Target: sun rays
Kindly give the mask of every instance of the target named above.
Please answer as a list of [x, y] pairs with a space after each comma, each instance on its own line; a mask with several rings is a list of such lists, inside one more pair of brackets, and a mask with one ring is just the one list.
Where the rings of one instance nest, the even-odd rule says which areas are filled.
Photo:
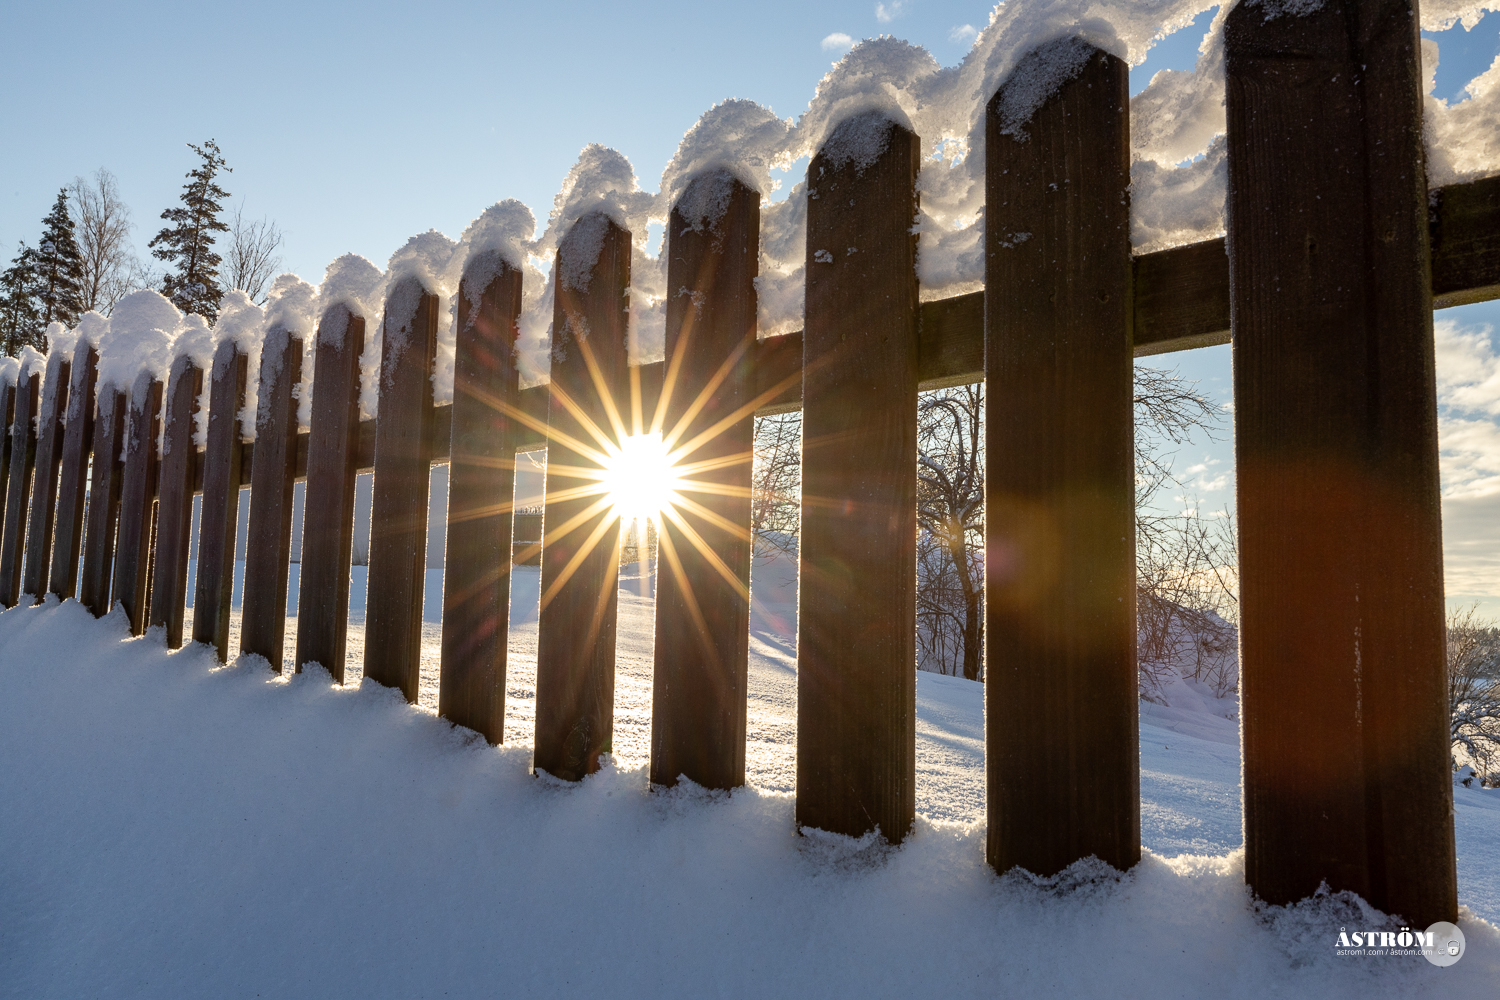
[[[750, 498], [750, 487], [733, 482], [728, 470], [751, 465], [753, 450], [748, 448], [727, 455], [709, 445], [801, 379], [801, 372], [765, 389], [739, 407], [707, 423], [701, 417], [747, 354], [749, 340], [728, 356], [705, 386], [683, 407], [671, 407], [689, 337], [681, 337], [665, 368], [661, 390], [653, 407], [642, 386], [639, 369], [633, 366], [617, 400], [585, 339], [578, 343], [595, 400], [577, 400], [555, 382], [551, 385], [552, 407], [566, 414], [569, 429], [539, 418], [496, 396], [480, 396], [480, 401], [544, 437], [550, 447], [545, 498], [549, 516], [565, 515], [558, 523], [545, 525], [544, 545], [574, 548], [554, 578], [545, 581], [540, 603], [545, 608], [568, 584], [599, 546], [617, 547], [621, 531], [632, 522], [653, 521], [658, 529], [670, 524], [675, 541], [659, 530], [665, 565], [687, 592], [692, 586], [680, 557], [686, 545], [744, 600], [749, 591], [714, 548], [714, 536], [749, 539], [749, 524], [736, 524], [714, 509], [714, 497]], [[486, 516], [510, 511], [511, 503], [498, 502], [470, 516]], [[612, 587], [612, 573], [600, 586]], [[668, 413], [678, 414], [668, 427]]]

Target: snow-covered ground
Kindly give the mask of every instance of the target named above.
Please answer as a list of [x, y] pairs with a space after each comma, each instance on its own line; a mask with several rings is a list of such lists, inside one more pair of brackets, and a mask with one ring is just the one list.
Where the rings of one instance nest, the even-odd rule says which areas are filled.
[[918, 674], [918, 828], [901, 849], [793, 832], [795, 579], [783, 561], [755, 564], [747, 787], [732, 794], [646, 791], [652, 632], [650, 577], [636, 572], [622, 577], [614, 764], [576, 787], [529, 776], [538, 571], [515, 573], [505, 747], [494, 749], [434, 717], [441, 570], [430, 570], [421, 708], [407, 707], [393, 691], [359, 685], [364, 579], [356, 567], [348, 685], [335, 688], [321, 671], [277, 678], [257, 659], [220, 669], [201, 646], [168, 654], [158, 634], [130, 641], [120, 612], [98, 624], [74, 603], [6, 611], [0, 624], [0, 996], [561, 996], [606, 991], [615, 996], [1245, 996], [1488, 995], [1500, 972], [1500, 793], [1455, 788], [1460, 886], [1470, 951], [1456, 967], [1438, 970], [1421, 959], [1335, 958], [1338, 927], [1370, 922], [1355, 902], [1336, 898], [1290, 910], [1256, 909], [1242, 884], [1238, 725], [1180, 691], [1171, 708], [1141, 705], [1143, 863], [1122, 879], [1084, 870], [1050, 888], [991, 873], [983, 863], [983, 687], [957, 678]]

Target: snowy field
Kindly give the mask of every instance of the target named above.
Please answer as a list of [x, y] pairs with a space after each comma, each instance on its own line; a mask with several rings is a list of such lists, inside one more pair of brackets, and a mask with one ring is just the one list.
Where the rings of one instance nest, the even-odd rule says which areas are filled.
[[[120, 612], [97, 624], [75, 603], [0, 613], [0, 844], [0, 996], [149, 996], [626, 996], [1493, 996], [1500, 963], [1500, 793], [1455, 788], [1460, 890], [1470, 951], [1456, 967], [1438, 970], [1421, 959], [1335, 958], [1338, 927], [1372, 924], [1354, 900], [1334, 898], [1287, 911], [1253, 907], [1242, 882], [1238, 726], [1182, 686], [1171, 707], [1141, 706], [1143, 863], [1123, 878], [1082, 868], [1051, 886], [996, 876], [983, 864], [983, 687], [961, 679], [918, 674], [918, 827], [901, 849], [793, 832], [795, 581], [785, 561], [755, 564], [747, 787], [732, 794], [646, 791], [653, 616], [649, 575], [622, 576], [614, 764], [576, 787], [530, 776], [538, 571], [516, 571], [505, 747], [496, 750], [435, 717], [438, 626], [427, 626], [421, 707], [359, 680], [365, 578], [356, 567], [349, 682], [340, 689], [320, 671], [278, 678], [255, 658], [221, 669], [201, 646], [168, 654], [158, 633], [130, 641]], [[429, 570], [428, 619], [437, 618], [442, 571]]]

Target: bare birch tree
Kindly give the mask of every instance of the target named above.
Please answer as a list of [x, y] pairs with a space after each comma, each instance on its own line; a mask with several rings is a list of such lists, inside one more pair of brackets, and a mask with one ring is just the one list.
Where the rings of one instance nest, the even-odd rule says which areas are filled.
[[93, 310], [108, 315], [116, 302], [130, 292], [150, 285], [153, 277], [142, 264], [130, 242], [134, 226], [129, 208], [120, 197], [117, 180], [110, 171], [101, 166], [88, 178], [76, 177], [68, 189], [75, 226], [75, 238], [83, 259], [82, 304], [84, 310]]
[[752, 475], [751, 527], [756, 548], [762, 552], [774, 550], [795, 556], [800, 518], [801, 442], [801, 413], [795, 411], [755, 418]]
[[230, 221], [230, 229], [221, 267], [226, 289], [238, 289], [244, 291], [258, 304], [263, 304], [270, 287], [271, 280], [282, 263], [282, 258], [277, 252], [284, 241], [284, 235], [275, 222], [263, 217], [258, 220], [245, 218], [241, 202]]
[[1500, 785], [1500, 631], [1494, 623], [1479, 618], [1477, 604], [1451, 613], [1448, 618], [1447, 664], [1452, 746], [1454, 766], [1469, 765], [1486, 786]]

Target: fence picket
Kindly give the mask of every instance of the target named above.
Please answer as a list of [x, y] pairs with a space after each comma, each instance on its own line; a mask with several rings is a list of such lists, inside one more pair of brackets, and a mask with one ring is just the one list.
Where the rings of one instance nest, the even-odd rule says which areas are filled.
[[614, 699], [619, 523], [606, 498], [597, 495], [601, 436], [613, 442], [622, 437], [631, 414], [626, 338], [630, 273], [630, 233], [599, 212], [577, 221], [559, 244], [554, 281], [553, 354], [548, 417], [549, 437], [543, 539], [536, 693], [534, 768], [566, 780], [578, 780], [598, 769], [600, 755], [611, 750]]
[[62, 600], [76, 595], [82, 549], [86, 491], [93, 440], [99, 355], [96, 347], [82, 338], [75, 349], [71, 367], [71, 384], [63, 440], [53, 552], [49, 590]]
[[308, 439], [302, 558], [300, 569], [296, 663], [299, 671], [304, 663], [316, 662], [324, 666], [338, 684], [344, 682], [354, 517], [354, 502], [359, 431], [360, 358], [364, 349], [365, 320], [341, 304], [328, 309], [320, 319], [315, 357], [311, 423]]
[[1015, 866], [1047, 877], [1092, 854], [1122, 871], [1140, 860], [1133, 516], [1134, 506], [1130, 300], [1128, 73], [1123, 60], [1068, 37], [1024, 56], [1015, 77], [1024, 101], [1037, 67], [1066, 62], [1079, 67], [1027, 120], [1015, 122], [1009, 86], [1002, 86], [987, 106], [986, 349], [986, 665], [987, 859], [1001, 873]]
[[422, 623], [433, 413], [432, 373], [435, 359], [439, 300], [414, 277], [407, 277], [390, 290], [386, 305], [380, 374], [380, 404], [376, 422], [375, 465], [371, 515], [364, 677], [400, 689], [410, 703], [419, 698]]
[[0, 408], [4, 414], [4, 422], [0, 429], [0, 531], [3, 531], [4, 514], [8, 490], [11, 457], [12, 435], [11, 430], [14, 420], [17, 392], [16, 382], [0, 382]]
[[203, 371], [188, 355], [180, 355], [174, 363], [170, 375], [159, 477], [156, 543], [150, 613], [150, 624], [164, 626], [168, 649], [182, 647], [192, 512], [194, 467], [196, 455], [194, 432], [202, 389]]
[[1237, 490], [1240, 543], [1242, 685], [1246, 879], [1260, 898], [1278, 905], [1312, 895], [1321, 885], [1354, 892], [1416, 927], [1457, 919], [1447, 694], [1437, 426], [1426, 191], [1422, 144], [1422, 74], [1415, 2], [1336, 0], [1306, 15], [1271, 18], [1246, 5], [1229, 13], [1225, 32]]
[[227, 661], [242, 458], [243, 453], [239, 415], [245, 404], [248, 357], [234, 341], [226, 339], [217, 346], [210, 377], [210, 406], [203, 466], [203, 478], [197, 572], [195, 581], [193, 639], [213, 646], [221, 663]]
[[126, 395], [111, 384], [105, 386], [99, 394], [92, 446], [92, 461], [87, 512], [87, 531], [84, 544], [83, 565], [79, 585], [79, 601], [97, 618], [106, 615], [112, 607], [111, 583], [121, 492], [122, 464], [119, 459], [123, 444], [127, 403]]
[[856, 837], [877, 828], [890, 843], [902, 842], [915, 816], [915, 540], [918, 333], [917, 238], [911, 230], [917, 207], [916, 180], [921, 151], [919, 137], [878, 113], [855, 116], [838, 126], [808, 167], [806, 327], [803, 336], [803, 459], [799, 582], [797, 705], [797, 824]]
[[38, 604], [47, 592], [46, 581], [53, 543], [53, 531], [57, 508], [58, 478], [64, 440], [64, 416], [67, 410], [71, 376], [71, 358], [56, 350], [48, 360], [39, 422], [34, 483], [32, 493], [22, 592], [33, 595]]
[[155, 509], [154, 494], [158, 462], [157, 447], [163, 391], [162, 381], [145, 372], [137, 376], [128, 404], [124, 467], [121, 485], [119, 521], [115, 558], [114, 597], [125, 609], [133, 635], [143, 635], [146, 628], [150, 596], [148, 587]]
[[[458, 299], [448, 501], [439, 714], [480, 733], [492, 744], [502, 743], [509, 611], [515, 441], [510, 410], [519, 409], [519, 374], [513, 353], [522, 301], [522, 274], [492, 251], [467, 264]], [[485, 281], [475, 305], [471, 283]]]
[[42, 372], [34, 371], [18, 383], [14, 419], [10, 429], [11, 442], [7, 496], [3, 526], [3, 538], [0, 542], [0, 607], [14, 607], [20, 599], [22, 576], [22, 557], [28, 518], [28, 501], [31, 491], [36, 453], [36, 439], [32, 422], [38, 414]]
[[[748, 353], [756, 344], [760, 195], [724, 171], [697, 177], [674, 208], [668, 224], [668, 297], [666, 328], [667, 383], [656, 421], [668, 446], [688, 449], [679, 462], [693, 482], [708, 485], [714, 492], [683, 491], [684, 503], [665, 512], [659, 527], [650, 779], [653, 784], [676, 785], [679, 775], [708, 788], [729, 788], [744, 784], [749, 640], [750, 498], [754, 387]], [[681, 205], [724, 205], [717, 219], [684, 218]]]
[[303, 338], [279, 323], [268, 332], [261, 351], [256, 422], [256, 435], [246, 542], [246, 562], [241, 621], [241, 651], [264, 656], [275, 671], [281, 672], [282, 664], [290, 566], [290, 549], [298, 431], [296, 387], [301, 381]]

